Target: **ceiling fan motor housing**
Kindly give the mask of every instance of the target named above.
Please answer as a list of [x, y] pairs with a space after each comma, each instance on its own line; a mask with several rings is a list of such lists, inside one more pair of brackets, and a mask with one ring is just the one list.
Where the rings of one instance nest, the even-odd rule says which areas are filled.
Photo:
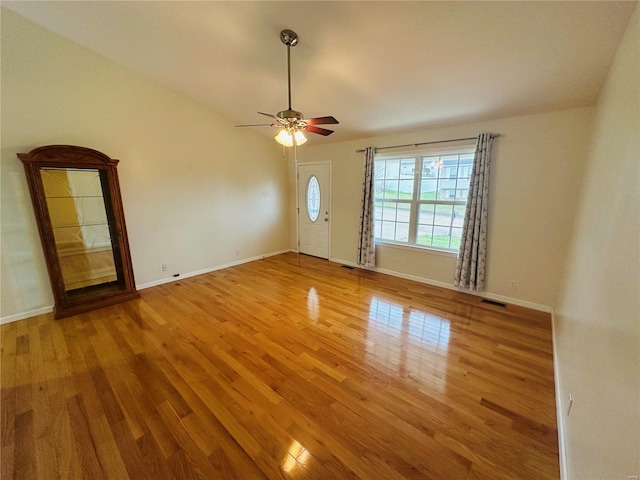
[[303, 119], [304, 118], [302, 113], [294, 110], [288, 109], [290, 110], [287, 110], [281, 111], [276, 114], [278, 118], [284, 119], [289, 121], [293, 121], [294, 120], [299, 121]]

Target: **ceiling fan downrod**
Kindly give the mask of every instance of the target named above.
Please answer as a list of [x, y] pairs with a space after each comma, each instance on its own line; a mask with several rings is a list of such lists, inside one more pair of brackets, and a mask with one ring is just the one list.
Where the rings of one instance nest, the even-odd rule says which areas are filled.
[[280, 36], [281, 40], [287, 47], [287, 64], [288, 86], [288, 111], [292, 111], [291, 103], [291, 80], [290, 57], [290, 48], [297, 45], [299, 38], [297, 34], [291, 30], [282, 30]]

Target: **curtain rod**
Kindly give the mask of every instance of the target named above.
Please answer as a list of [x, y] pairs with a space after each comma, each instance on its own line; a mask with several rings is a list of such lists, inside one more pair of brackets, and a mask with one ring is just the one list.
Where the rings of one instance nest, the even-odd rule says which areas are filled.
[[[380, 150], [395, 148], [406, 147], [416, 147], [422, 145], [434, 144], [454, 142], [468, 140], [477, 140], [477, 136], [473, 137], [460, 138], [445, 140], [438, 141], [424, 142], [412, 144], [398, 145], [381, 147], [377, 147], [375, 151]], [[365, 152], [365, 149], [356, 150], [356, 153], [360, 153]], [[500, 136], [500, 134], [494, 134], [494, 138]]]

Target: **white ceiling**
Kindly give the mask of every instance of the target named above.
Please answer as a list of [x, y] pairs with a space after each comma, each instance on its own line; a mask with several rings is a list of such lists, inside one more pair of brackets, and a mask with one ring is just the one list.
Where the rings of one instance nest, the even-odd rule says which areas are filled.
[[[287, 108], [286, 49], [278, 35], [285, 28], [297, 31], [301, 42], [292, 49], [292, 107], [309, 117], [333, 115], [340, 121], [331, 137], [314, 137], [313, 142], [339, 141], [429, 126], [594, 105], [636, 2], [597, 1], [589, 2], [342, 2], [336, 1], [270, 2], [214, 1], [188, 2], [116, 2], [86, 1], [64, 2], [1, 2], [6, 7], [109, 58], [212, 108], [234, 123], [264, 123], [257, 111], [276, 113]], [[263, 128], [265, 134], [273, 134], [275, 129]]]

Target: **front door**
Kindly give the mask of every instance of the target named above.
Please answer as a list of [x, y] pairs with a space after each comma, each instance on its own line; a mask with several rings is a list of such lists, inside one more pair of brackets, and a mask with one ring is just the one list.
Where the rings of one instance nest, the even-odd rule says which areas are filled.
[[302, 164], [298, 166], [298, 218], [299, 240], [299, 251], [302, 253], [328, 259], [329, 255], [330, 203], [330, 163], [318, 163], [316, 164]]

